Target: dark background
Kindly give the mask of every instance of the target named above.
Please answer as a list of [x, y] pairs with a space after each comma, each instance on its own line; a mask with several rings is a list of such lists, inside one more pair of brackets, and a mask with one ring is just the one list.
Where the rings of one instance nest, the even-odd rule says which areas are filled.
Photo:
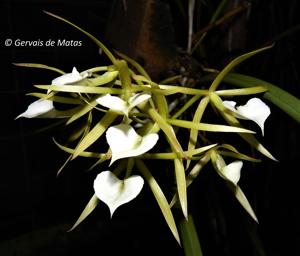
[[[24, 119], [14, 120], [17, 115], [24, 111], [32, 99], [23, 95], [33, 90], [32, 84], [46, 84], [58, 75], [50, 71], [13, 67], [12, 62], [30, 62], [41, 63], [60, 68], [69, 73], [74, 65], [80, 70], [106, 63], [105, 57], [98, 55], [98, 49], [89, 39], [71, 27], [44, 14], [41, 10], [46, 10], [62, 16], [74, 22], [110, 46], [109, 41], [104, 37], [112, 6], [110, 1], [85, 1], [81, 3], [58, 1], [1, 1], [0, 6], [0, 41], [1, 71], [0, 100], [1, 114], [0, 155], [1, 159], [0, 200], [1, 205], [0, 220], [0, 255], [59, 255], [90, 254], [95, 250], [98, 255], [117, 255], [121, 253], [135, 255], [162, 255], [163, 250], [171, 255], [184, 255], [172, 237], [148, 188], [145, 188], [137, 199], [119, 209], [111, 221], [107, 207], [102, 204], [72, 233], [67, 232], [81, 212], [93, 193], [92, 184], [96, 172], [84, 172], [90, 165], [88, 161], [79, 159], [69, 165], [60, 176], [56, 178], [56, 172], [68, 156], [55, 147], [51, 137], [60, 131], [56, 128], [41, 132], [40, 129], [52, 123], [47, 120]], [[272, 114], [266, 123], [265, 136], [262, 141], [279, 160], [278, 163], [264, 159], [263, 164], [252, 166], [247, 164], [241, 180], [241, 185], [254, 207], [260, 221], [259, 225], [253, 223], [232, 197], [218, 177], [209, 170], [205, 170], [189, 191], [190, 206], [198, 231], [204, 255], [263, 255], [262, 247], [267, 255], [300, 255], [299, 191], [299, 124], [271, 104]], [[231, 57], [262, 46], [275, 39], [281, 33], [298, 24], [299, 3], [295, 1], [253, 1], [247, 29], [247, 36], [243, 49], [236, 48], [230, 51], [225, 47], [216, 48], [206, 60], [211, 66], [219, 68]], [[297, 31], [277, 41], [273, 48], [259, 56], [253, 58], [243, 65], [239, 71], [271, 82], [300, 97], [299, 64], [299, 35]], [[82, 40], [82, 47], [5, 47], [4, 42], [6, 38], [29, 40], [67, 39], [72, 40]], [[178, 45], [182, 47], [185, 43], [178, 31], [184, 31], [186, 24], [186, 18], [180, 18], [172, 1], [171, 7]], [[218, 39], [225, 40], [226, 33]]]

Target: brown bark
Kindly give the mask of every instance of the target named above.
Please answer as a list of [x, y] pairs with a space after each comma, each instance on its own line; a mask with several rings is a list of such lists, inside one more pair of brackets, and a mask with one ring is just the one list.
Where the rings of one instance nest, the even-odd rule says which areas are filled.
[[176, 45], [170, 10], [167, 4], [158, 0], [127, 0], [125, 6], [123, 1], [115, 0], [112, 8], [110, 20], [107, 27], [106, 37], [115, 49], [138, 61], [147, 71], [154, 80], [160, 79], [162, 75], [172, 68], [176, 60]]

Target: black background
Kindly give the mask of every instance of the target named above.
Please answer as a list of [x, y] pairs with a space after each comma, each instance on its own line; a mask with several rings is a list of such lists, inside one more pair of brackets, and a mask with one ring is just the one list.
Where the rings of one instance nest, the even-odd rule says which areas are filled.
[[[16, 67], [11, 64], [15, 62], [30, 62], [41, 63], [60, 68], [69, 73], [74, 65], [80, 70], [106, 63], [106, 59], [98, 54], [98, 48], [83, 35], [68, 25], [56, 20], [41, 11], [46, 10], [62, 16], [74, 22], [105, 42], [105, 29], [109, 16], [111, 6], [110, 1], [85, 1], [79, 4], [68, 1], [1, 1], [0, 6], [0, 56], [1, 72], [0, 97], [1, 128], [0, 141], [0, 168], [1, 172], [0, 187], [0, 255], [53, 255], [90, 254], [95, 250], [97, 255], [117, 255], [121, 253], [135, 255], [161, 255], [163, 250], [172, 255], [184, 255], [172, 237], [148, 188], [145, 188], [137, 199], [119, 209], [111, 221], [106, 205], [101, 204], [81, 226], [71, 233], [67, 232], [79, 215], [93, 193], [92, 183], [96, 173], [85, 172], [88, 166], [87, 161], [80, 159], [70, 164], [60, 176], [56, 178], [56, 172], [66, 159], [67, 156], [53, 145], [52, 138], [57, 130], [41, 132], [38, 130], [51, 123], [46, 120], [21, 119], [14, 121], [15, 117], [26, 109], [32, 98], [26, 97], [25, 93], [32, 91], [32, 84], [46, 84], [58, 75], [50, 71]], [[278, 163], [267, 160], [253, 168], [249, 165], [243, 173], [241, 184], [257, 212], [261, 224], [255, 225], [232, 198], [216, 175], [206, 170], [189, 190], [190, 206], [197, 226], [204, 255], [258, 255], [254, 248], [258, 248], [256, 234], [260, 239], [268, 255], [300, 255], [299, 190], [299, 124], [271, 104], [272, 114], [266, 123], [264, 143], [279, 160]], [[254, 75], [271, 82], [300, 97], [299, 64], [299, 35], [295, 33], [277, 42], [273, 49], [249, 61], [241, 70], [247, 74]], [[246, 51], [260, 46], [291, 26], [299, 23], [297, 12], [299, 5], [296, 1], [285, 2], [279, 1], [254, 1]], [[29, 40], [65, 39], [82, 41], [82, 47], [5, 47], [4, 42], [7, 38]]]

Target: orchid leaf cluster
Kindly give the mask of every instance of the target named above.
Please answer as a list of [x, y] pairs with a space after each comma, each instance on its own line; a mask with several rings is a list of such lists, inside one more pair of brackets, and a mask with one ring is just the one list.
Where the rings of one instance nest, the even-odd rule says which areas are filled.
[[[202, 86], [186, 87], [177, 82], [179, 77], [167, 79], [168, 83], [155, 83], [138, 63], [122, 54], [113, 54], [99, 41], [87, 32], [70, 22], [58, 16], [48, 13], [48, 14], [65, 22], [78, 29], [92, 39], [102, 50], [111, 62], [109, 66], [99, 66], [80, 71], [74, 67], [70, 67], [69, 73], [56, 68], [41, 64], [25, 63], [17, 63], [18, 66], [42, 68], [57, 72], [58, 76], [46, 85], [33, 85], [38, 91], [28, 94], [37, 98], [18, 118], [59, 118], [64, 120], [66, 127], [79, 120], [83, 123], [82, 127], [71, 135], [67, 143], [54, 140], [55, 144], [69, 155], [67, 162], [80, 157], [92, 158], [94, 162], [91, 168], [97, 173], [93, 184], [94, 194], [72, 229], [82, 222], [101, 201], [108, 206], [111, 217], [120, 206], [136, 198], [143, 189], [144, 183], [148, 184], [175, 239], [180, 243], [180, 239], [173, 214], [172, 207], [177, 204], [186, 218], [188, 218], [188, 206], [187, 189], [198, 176], [202, 169], [210, 162], [220, 178], [224, 180], [235, 197], [254, 220], [258, 221], [254, 211], [238, 183], [240, 178], [243, 162], [260, 162], [261, 160], [240, 152], [237, 146], [225, 143], [227, 133], [236, 133], [254, 149], [272, 160], [276, 160], [272, 155], [257, 139], [256, 133], [259, 133], [258, 137], [264, 135], [264, 124], [271, 112], [269, 107], [259, 98], [268, 89], [262, 85], [246, 88], [218, 89], [227, 74], [235, 67], [252, 56], [268, 49], [268, 46], [245, 54], [231, 61], [222, 71], [218, 72], [210, 85], [205, 90]], [[163, 184], [158, 184], [152, 170], [154, 163], [149, 164], [149, 160], [158, 162], [163, 161], [173, 162], [174, 170], [173, 175], [176, 185], [172, 199], [165, 194]], [[208, 123], [203, 121], [210, 105], [214, 109], [219, 119], [218, 123]], [[187, 100], [174, 111], [169, 107], [174, 96], [186, 95]], [[206, 138], [206, 133], [219, 133], [224, 135], [222, 141], [213, 141]], [[240, 96], [246, 96], [250, 100], [244, 105], [239, 105], [234, 101]], [[251, 120], [259, 126], [255, 131], [246, 128]], [[101, 142], [100, 151], [89, 151], [91, 147]], [[56, 106], [64, 104], [63, 111]], [[190, 135], [181, 137], [181, 131]], [[187, 112], [192, 113], [192, 118], [188, 119], [191, 115], [186, 115]]]

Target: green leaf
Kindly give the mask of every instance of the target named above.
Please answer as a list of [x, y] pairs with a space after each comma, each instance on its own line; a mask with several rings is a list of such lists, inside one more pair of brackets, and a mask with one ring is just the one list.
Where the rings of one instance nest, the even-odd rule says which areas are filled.
[[78, 156], [86, 149], [91, 145], [98, 139], [100, 138], [109, 126], [115, 119], [118, 115], [115, 114], [111, 112], [107, 112], [102, 118], [93, 128], [82, 140], [77, 146], [73, 155], [72, 159], [74, 159]]
[[180, 240], [178, 232], [174, 218], [166, 198], [163, 192], [158, 184], [145, 164], [141, 160], [137, 159], [136, 162], [137, 166], [141, 172], [148, 184], [158, 204], [167, 223], [173, 235], [179, 244], [180, 244]]
[[199, 240], [196, 229], [194, 223], [192, 215], [189, 214], [188, 219], [184, 218], [181, 219], [179, 223], [179, 229], [180, 235], [185, 253], [186, 256], [203, 256]]
[[174, 160], [175, 173], [176, 179], [177, 189], [179, 200], [183, 214], [187, 219], [188, 215], [187, 198], [187, 192], [185, 172], [182, 160], [177, 158], [175, 159]]
[[250, 130], [238, 127], [232, 126], [220, 125], [214, 124], [200, 123], [196, 123], [191, 121], [179, 120], [168, 119], [168, 123], [169, 123], [176, 126], [189, 129], [199, 130], [213, 132], [227, 132], [246, 133], [256, 133]]
[[88, 203], [78, 219], [69, 231], [71, 231], [75, 229], [90, 213], [94, 210], [100, 201], [95, 194], [94, 194]]
[[35, 68], [45, 69], [49, 70], [54, 71], [62, 75], [66, 73], [65, 72], [57, 68], [49, 66], [43, 64], [33, 63], [12, 63], [16, 66], [26, 67]]

